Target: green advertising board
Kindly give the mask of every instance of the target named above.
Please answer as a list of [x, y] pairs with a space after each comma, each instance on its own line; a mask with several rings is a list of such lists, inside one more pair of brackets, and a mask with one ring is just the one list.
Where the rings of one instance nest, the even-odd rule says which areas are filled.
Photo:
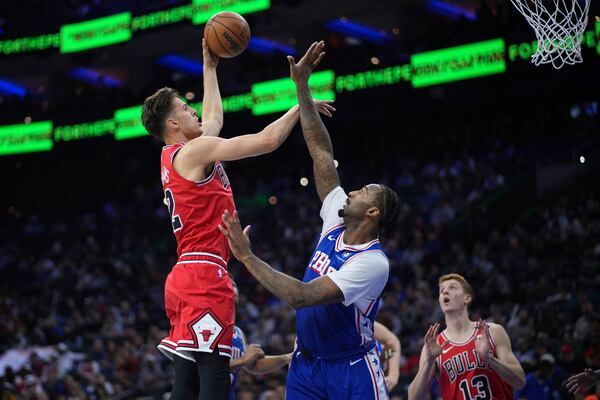
[[131, 12], [125, 12], [88, 21], [73, 24], [63, 25], [60, 30], [60, 53], [66, 53], [76, 52], [123, 42], [130, 40], [132, 35], [130, 26], [131, 16]]
[[[251, 91], [254, 100], [254, 104], [252, 110], [253, 115], [260, 115], [287, 110], [297, 103], [296, 89], [293, 81], [289, 78], [285, 78], [275, 80], [252, 84]], [[312, 94], [315, 99], [330, 100], [335, 100], [335, 90], [334, 86], [335, 80], [335, 75], [333, 70], [326, 70], [312, 73], [309, 82]]]
[[411, 63], [413, 72], [412, 79], [412, 86], [416, 88], [501, 73], [506, 72], [506, 64], [504, 54], [505, 44], [502, 38], [485, 41], [411, 55]]
[[263, 10], [269, 9], [270, 5], [270, 0], [192, 0], [193, 10], [192, 24], [203, 24], [209, 20], [211, 16], [220, 11], [229, 11], [241, 14], [245, 14]]
[[142, 124], [141, 119], [142, 105], [116, 110], [114, 115], [115, 125], [116, 126], [115, 135], [115, 140], [123, 140], [148, 135], [147, 131]]
[[26, 124], [21, 124], [5, 126], [0, 127], [0, 155], [17, 154], [35, 152], [48, 151], [53, 148], [52, 131], [53, 125], [52, 121], [42, 121]]

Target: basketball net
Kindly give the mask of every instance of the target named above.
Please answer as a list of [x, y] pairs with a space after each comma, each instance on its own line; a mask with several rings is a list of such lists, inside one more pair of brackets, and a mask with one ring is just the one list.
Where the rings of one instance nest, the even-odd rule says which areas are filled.
[[534, 29], [537, 39], [537, 49], [532, 58], [531, 62], [537, 66], [541, 64], [552, 64], [554, 68], [559, 69], [565, 64], [571, 65], [582, 62], [581, 47], [584, 31], [588, 22], [588, 12], [591, 0], [511, 0], [514, 6], [523, 14], [530, 26]]

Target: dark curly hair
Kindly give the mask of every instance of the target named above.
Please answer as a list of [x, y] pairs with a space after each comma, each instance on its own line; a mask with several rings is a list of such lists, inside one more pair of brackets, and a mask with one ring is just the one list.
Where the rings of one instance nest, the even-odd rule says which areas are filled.
[[380, 216], [378, 226], [379, 229], [386, 229], [391, 227], [397, 220], [400, 210], [400, 200], [395, 191], [386, 185], [380, 184], [382, 190], [377, 196], [376, 203], [377, 201], [377, 206], [380, 210]]

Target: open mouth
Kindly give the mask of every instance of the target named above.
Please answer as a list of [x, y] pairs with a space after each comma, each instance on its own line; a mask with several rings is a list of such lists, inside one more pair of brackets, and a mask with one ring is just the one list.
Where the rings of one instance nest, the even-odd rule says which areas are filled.
[[450, 299], [448, 297], [444, 297], [443, 299], [443, 303], [446, 305], [450, 303]]

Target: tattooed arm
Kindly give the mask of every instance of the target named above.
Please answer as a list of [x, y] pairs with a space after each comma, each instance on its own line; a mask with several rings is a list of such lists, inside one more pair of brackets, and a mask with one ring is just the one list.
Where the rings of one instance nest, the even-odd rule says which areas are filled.
[[232, 216], [227, 210], [223, 216], [223, 224], [219, 225], [219, 229], [228, 239], [230, 248], [234, 256], [242, 263], [261, 285], [274, 295], [287, 303], [295, 309], [317, 305], [338, 303], [344, 301], [344, 295], [338, 286], [327, 276], [323, 276], [306, 283], [277, 271], [254, 254], [251, 250], [248, 236], [249, 226], [243, 231], [236, 211]]
[[300, 119], [304, 138], [313, 161], [313, 167], [316, 189], [322, 202], [329, 192], [341, 183], [334, 163], [332, 143], [327, 130], [320, 117], [313, 101], [308, 82], [312, 70], [318, 65], [325, 53], [323, 52], [324, 42], [320, 41], [312, 44], [300, 61], [296, 64], [293, 57], [288, 56], [291, 78], [295, 82], [300, 110]]

